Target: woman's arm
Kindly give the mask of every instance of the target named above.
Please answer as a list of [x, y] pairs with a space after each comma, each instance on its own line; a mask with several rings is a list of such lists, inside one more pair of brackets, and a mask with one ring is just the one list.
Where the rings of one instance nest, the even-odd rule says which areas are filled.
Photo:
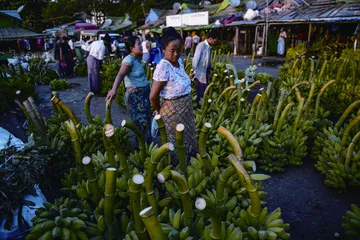
[[159, 98], [160, 93], [162, 89], [163, 89], [167, 82], [165, 81], [153, 81], [151, 90], [150, 95], [150, 100], [151, 104], [158, 113], [160, 113], [160, 107], [161, 109]]
[[117, 90], [120, 84], [128, 73], [131, 71], [131, 67], [128, 63], [124, 63], [120, 65], [122, 66], [121, 67], [113, 84], [113, 85], [112, 89], [108, 92], [106, 99], [106, 100], [111, 99], [116, 96]]

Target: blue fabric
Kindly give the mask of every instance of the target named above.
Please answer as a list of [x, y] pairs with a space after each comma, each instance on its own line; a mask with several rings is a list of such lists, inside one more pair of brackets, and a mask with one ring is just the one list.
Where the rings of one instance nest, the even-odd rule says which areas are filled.
[[140, 58], [137, 58], [129, 54], [124, 58], [122, 62], [123, 64], [127, 64], [131, 66], [131, 72], [126, 75], [124, 81], [126, 89], [127, 88], [131, 86], [138, 87], [143, 87], [149, 85], [149, 83], [147, 79], [146, 78], [146, 74], [142, 65], [141, 60]]
[[124, 98], [128, 111], [130, 111], [133, 123], [140, 129], [144, 136], [146, 142], [150, 144], [152, 139], [151, 136], [151, 119], [150, 102], [149, 98], [150, 90], [150, 86], [148, 85], [144, 87], [136, 87], [132, 86], [127, 89]]
[[278, 44], [277, 53], [280, 55], [284, 55], [285, 49], [285, 41], [283, 40], [278, 40]]

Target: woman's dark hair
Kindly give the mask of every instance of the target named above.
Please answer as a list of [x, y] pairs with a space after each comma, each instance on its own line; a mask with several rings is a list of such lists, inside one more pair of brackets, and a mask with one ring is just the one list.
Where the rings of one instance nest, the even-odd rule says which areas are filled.
[[146, 34], [145, 36], [145, 40], [148, 40], [148, 42], [151, 38], [150, 34]]
[[125, 45], [128, 55], [131, 51], [131, 47], [134, 47], [137, 39], [138, 40], [139, 40], [138, 36], [130, 36], [126, 38], [125, 43]]
[[181, 35], [176, 31], [174, 27], [163, 28], [161, 39], [161, 43], [162, 49], [165, 49], [167, 45], [171, 42], [175, 40], [180, 40], [181, 42], [183, 41]]

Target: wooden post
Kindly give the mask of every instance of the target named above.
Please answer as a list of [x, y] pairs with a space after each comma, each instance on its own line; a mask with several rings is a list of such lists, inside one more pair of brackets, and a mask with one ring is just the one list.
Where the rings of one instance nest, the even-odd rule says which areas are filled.
[[312, 23], [310, 23], [309, 26], [308, 38], [308, 42], [310, 42], [312, 29]]
[[234, 28], [236, 29], [235, 34], [235, 41], [234, 46], [235, 44], [234, 49], [234, 55], [238, 55], [239, 53], [239, 27]]
[[[254, 46], [254, 48], [252, 50], [252, 55], [255, 51], [256, 52], [258, 40], [258, 32], [259, 26], [256, 26], [255, 31]], [[252, 46], [251, 47], [252, 49]]]

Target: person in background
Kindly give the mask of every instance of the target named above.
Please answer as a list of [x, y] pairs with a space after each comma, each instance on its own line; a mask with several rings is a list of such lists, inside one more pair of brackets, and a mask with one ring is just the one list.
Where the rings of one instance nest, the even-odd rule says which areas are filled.
[[192, 43], [192, 39], [189, 32], [188, 35], [185, 40], [186, 56], [188, 56], [191, 50], [191, 48], [193, 41]]
[[69, 46], [73, 56], [76, 56], [74, 44], [77, 40], [77, 39], [74, 35], [68, 42]]
[[85, 47], [88, 48], [90, 44], [94, 41], [93, 37], [88, 37], [88, 38], [85, 42]]
[[[168, 139], [171, 143], [175, 144], [176, 124], [184, 124], [185, 128], [184, 133], [184, 140], [186, 147], [187, 160], [192, 156], [195, 156], [198, 151], [195, 131], [196, 131], [194, 119], [194, 115], [192, 106], [191, 89], [191, 82], [189, 77], [185, 71], [181, 58], [182, 46], [183, 41], [181, 35], [172, 27], [168, 27], [163, 30], [163, 34], [161, 38], [161, 44], [164, 57], [156, 66], [154, 74], [152, 88], [150, 94], [150, 101], [155, 110], [155, 114], [160, 114], [164, 120]], [[160, 96], [162, 100], [160, 103]]]
[[125, 43], [127, 50], [129, 53], [122, 61], [120, 69], [114, 82], [112, 88], [108, 93], [106, 99], [112, 99], [116, 96], [118, 88], [122, 81], [124, 81], [126, 91], [124, 100], [128, 110], [131, 114], [133, 123], [140, 129], [143, 134], [147, 143], [151, 143], [151, 114], [149, 97], [150, 91], [150, 85], [141, 62], [142, 50], [141, 42], [137, 36], [129, 36]]
[[52, 36], [49, 38], [49, 41], [50, 49], [54, 48], [54, 40]]
[[192, 39], [193, 41], [194, 49], [194, 53], [195, 51], [197, 46], [200, 40], [200, 39], [199, 35], [198, 37], [195, 31], [195, 34]]
[[211, 65], [211, 46], [215, 45], [219, 36], [219, 31], [212, 29], [208, 34], [206, 39], [198, 44], [196, 48], [192, 63], [193, 70], [195, 75], [194, 79], [197, 95], [197, 104], [199, 107], [199, 102], [201, 98], [203, 98], [204, 93], [207, 86], [210, 75]]
[[44, 51], [48, 51], [50, 49], [49, 40], [47, 39], [45, 39], [44, 47]]
[[56, 62], [56, 68], [58, 73], [60, 77], [64, 77], [63, 67], [62, 69], [61, 64], [62, 61], [63, 63], [62, 50], [62, 45], [61, 38], [57, 36], [55, 39], [54, 54], [55, 64]]
[[105, 36], [102, 40], [94, 41], [92, 44], [91, 43], [87, 49], [89, 53], [87, 60], [88, 75], [89, 85], [90, 91], [94, 93], [95, 94], [99, 92], [100, 88], [100, 66], [105, 54], [105, 44], [107, 44], [111, 41], [110, 37]]
[[284, 28], [281, 28], [279, 36], [278, 43], [277, 52], [279, 56], [283, 56], [285, 52], [285, 40], [287, 37], [286, 30], [285, 32]]
[[112, 49], [115, 55], [115, 58], [120, 58], [120, 53], [119, 44], [120, 40], [121, 39], [117, 38], [113, 41], [112, 45]]
[[64, 36], [62, 37], [61, 48], [63, 61], [61, 63], [62, 69], [66, 77], [67, 75], [68, 77], [70, 69], [69, 68], [71, 64], [70, 61], [71, 57], [69, 56], [72, 56], [70, 47], [68, 43], [68, 40], [66, 36]]
[[150, 41], [150, 36], [151, 35], [147, 34], [145, 36], [145, 41], [142, 42], [142, 47], [143, 51], [142, 58], [142, 62], [146, 63], [147, 65], [150, 61], [150, 51], [151, 45], [149, 39]]

